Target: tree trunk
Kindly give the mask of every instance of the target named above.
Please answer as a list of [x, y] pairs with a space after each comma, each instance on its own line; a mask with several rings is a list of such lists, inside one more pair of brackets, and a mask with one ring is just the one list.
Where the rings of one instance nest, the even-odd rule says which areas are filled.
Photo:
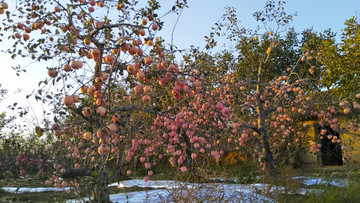
[[267, 132], [266, 121], [265, 122], [266, 118], [265, 112], [262, 106], [261, 99], [260, 101], [260, 96], [257, 96], [256, 100], [257, 102], [259, 118], [258, 121], [258, 125], [262, 140], [262, 151], [263, 157], [265, 164], [265, 169], [266, 171], [271, 173], [272, 175], [275, 171], [275, 167], [274, 160], [270, 147], [269, 140]]
[[193, 161], [191, 157], [192, 152], [191, 149], [191, 144], [187, 135], [185, 133], [183, 136], [184, 141], [186, 144], [186, 156], [185, 163], [189, 171], [193, 173], [195, 172], [194, 169]]
[[258, 94], [255, 97], [258, 116], [258, 126], [262, 140], [262, 152], [263, 160], [265, 164], [265, 170], [269, 175], [273, 175], [276, 174], [276, 168], [274, 163], [274, 159], [270, 148], [269, 139], [267, 131], [266, 122], [266, 114], [263, 106], [263, 102], [262, 102], [260, 97], [262, 92], [261, 84], [262, 80], [262, 69], [260, 65], [258, 72], [258, 77], [257, 90]]
[[98, 180], [92, 192], [92, 202], [101, 203], [109, 203], [110, 201], [108, 186], [108, 173], [103, 171], [104, 172], [100, 172], [98, 176]]
[[102, 60], [104, 52], [104, 44], [98, 43], [96, 43], [96, 47], [100, 50], [100, 54], [99, 59], [95, 61], [94, 74], [94, 79], [101, 76], [101, 72]]

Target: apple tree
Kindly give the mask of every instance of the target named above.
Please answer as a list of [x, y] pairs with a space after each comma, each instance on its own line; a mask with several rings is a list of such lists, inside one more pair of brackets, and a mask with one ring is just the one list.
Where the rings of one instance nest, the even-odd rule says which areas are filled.
[[[15, 43], [7, 51], [12, 58], [29, 57], [47, 67], [47, 78], [39, 83], [40, 88], [34, 98], [49, 103], [54, 106], [55, 122], [59, 121], [62, 116], [68, 116], [68, 120], [59, 125], [55, 123], [48, 129], [37, 127], [36, 131], [39, 137], [47, 130], [53, 131], [57, 145], [48, 147], [48, 151], [57, 153], [53, 158], [53, 168], [58, 171], [46, 182], [61, 188], [71, 184], [75, 189], [75, 193], [79, 194], [81, 176], [90, 177], [90, 181], [83, 185], [88, 188], [92, 194], [94, 201], [109, 202], [107, 186], [114, 174], [122, 172], [124, 166], [133, 159], [142, 147], [147, 156], [152, 155], [148, 146], [153, 138], [141, 139], [143, 133], [149, 131], [147, 125], [154, 115], [163, 115], [172, 109], [167, 106], [176, 106], [181, 96], [190, 97], [194, 94], [195, 85], [187, 85], [189, 74], [182, 73], [168, 50], [163, 46], [164, 41], [155, 35], [163, 25], [160, 12], [167, 14], [176, 13], [186, 6], [186, 1], [176, 1], [168, 11], [161, 11], [159, 2], [155, 1], [142, 2], [134, 1], [115, 1], [111, 0], [97, 1], [74, 0], [64, 1], [30, 1], [8, 2], [10, 6], [18, 8], [14, 12], [6, 11], [6, 17], [3, 21], [2, 29], [8, 34], [8, 38]], [[176, 84], [180, 84], [181, 89], [172, 94], [171, 89]], [[149, 169], [151, 165], [148, 159], [144, 164], [145, 168]], [[6, 3], [2, 3], [2, 12], [9, 7]], [[60, 180], [60, 176], [71, 180]], [[152, 176], [150, 170], [147, 175]]]

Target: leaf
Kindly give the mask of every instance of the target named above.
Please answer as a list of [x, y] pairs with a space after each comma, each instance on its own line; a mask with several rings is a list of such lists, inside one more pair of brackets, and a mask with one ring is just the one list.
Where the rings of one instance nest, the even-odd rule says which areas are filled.
[[36, 126], [35, 129], [36, 135], [38, 138], [42, 136], [43, 134], [43, 130], [38, 126]]

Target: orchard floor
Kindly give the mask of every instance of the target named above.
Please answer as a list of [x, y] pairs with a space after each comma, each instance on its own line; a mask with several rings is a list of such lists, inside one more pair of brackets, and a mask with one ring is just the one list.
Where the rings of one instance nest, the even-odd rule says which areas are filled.
[[[355, 175], [347, 177], [325, 177], [295, 176], [285, 181], [287, 183], [282, 186], [271, 184], [261, 183], [261, 178], [252, 184], [236, 184], [238, 178], [225, 178], [217, 177], [209, 178], [206, 183], [199, 184], [193, 183], [176, 182], [171, 180], [150, 180], [146, 182], [140, 179], [127, 180], [108, 185], [114, 193], [117, 189], [119, 193], [110, 195], [110, 201], [115, 202], [177, 202], [181, 200], [181, 202], [280, 202], [301, 202], [304, 200], [308, 200], [312, 202], [322, 202], [318, 197], [330, 191], [337, 191], [354, 189], [354, 193], [349, 202], [355, 202], [360, 201], [359, 185], [360, 174], [356, 172]], [[24, 187], [18, 186], [16, 187], [2, 187], [0, 195], [0, 202], [64, 202], [71, 203], [86, 202], [88, 199], [78, 200], [72, 195], [65, 193], [66, 188], [60, 189], [49, 187]], [[20, 197], [25, 195], [28, 199]], [[43, 197], [51, 196], [47, 199]], [[358, 184], [354, 185], [356, 181]]]

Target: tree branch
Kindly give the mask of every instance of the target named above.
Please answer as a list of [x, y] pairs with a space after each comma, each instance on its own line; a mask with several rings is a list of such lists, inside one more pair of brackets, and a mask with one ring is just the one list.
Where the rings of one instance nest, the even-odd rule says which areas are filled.
[[164, 111], [157, 111], [150, 109], [138, 104], [136, 104], [128, 106], [122, 106], [113, 108], [109, 113], [113, 113], [123, 111], [140, 110], [150, 113], [155, 114], [163, 114], [167, 113], [171, 111], [175, 108], [182, 103], [188, 99], [184, 99], [178, 103], [171, 108]]
[[242, 128], [249, 128], [256, 132], [260, 134], [260, 131], [258, 127], [248, 124], [242, 124], [241, 123], [240, 128], [244, 127]]
[[77, 168], [71, 168], [73, 169], [69, 169], [65, 171], [65, 172], [61, 174], [61, 178], [72, 178], [84, 176], [91, 176], [92, 171], [90, 169], [86, 168], [81, 168], [75, 169]]

